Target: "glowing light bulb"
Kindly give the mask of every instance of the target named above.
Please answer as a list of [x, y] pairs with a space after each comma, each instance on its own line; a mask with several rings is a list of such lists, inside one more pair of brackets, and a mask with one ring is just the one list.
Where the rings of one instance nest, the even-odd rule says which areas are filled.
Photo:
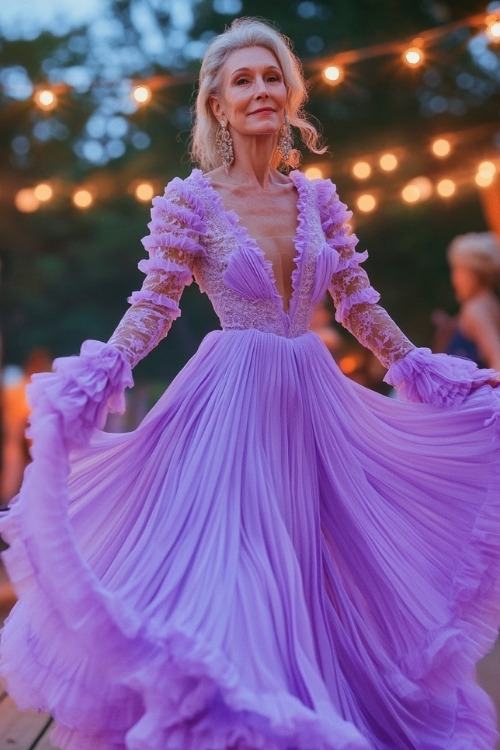
[[14, 201], [16, 208], [23, 213], [31, 213], [35, 211], [39, 208], [40, 202], [31, 188], [21, 188], [16, 194]]
[[332, 84], [336, 84], [340, 82], [343, 78], [343, 74], [342, 70], [339, 66], [335, 65], [330, 65], [325, 68], [323, 72], [323, 76], [328, 82]]
[[451, 151], [451, 144], [447, 139], [443, 138], [437, 138], [432, 144], [431, 148], [434, 154], [439, 157], [443, 158], [449, 155]]
[[53, 189], [49, 184], [45, 183], [40, 183], [34, 188], [33, 192], [38, 201], [42, 202], [46, 202], [50, 200], [53, 196]]
[[142, 85], [134, 87], [132, 92], [132, 96], [137, 103], [143, 104], [149, 101], [151, 97], [151, 91], [148, 86]]
[[394, 154], [390, 153], [385, 153], [380, 157], [379, 162], [381, 169], [388, 172], [393, 171], [398, 165], [398, 159]]
[[480, 163], [478, 167], [478, 173], [488, 176], [493, 178], [496, 173], [497, 169], [494, 163], [487, 160]]
[[490, 39], [495, 42], [500, 42], [500, 19], [496, 16], [492, 16], [486, 20], [486, 32]]
[[323, 178], [323, 174], [322, 170], [318, 167], [312, 166], [309, 167], [305, 169], [305, 174], [307, 178], [311, 180], [315, 179], [319, 179]]
[[352, 172], [355, 177], [359, 179], [365, 179], [369, 177], [371, 173], [371, 167], [369, 163], [365, 161], [359, 161], [354, 164], [352, 168]]
[[74, 204], [77, 208], [85, 209], [91, 206], [93, 202], [93, 197], [90, 191], [86, 189], [78, 189], [73, 193], [72, 200]]
[[151, 201], [154, 196], [154, 189], [151, 183], [144, 182], [137, 185], [135, 189], [135, 195], [138, 200], [142, 202], [147, 202]]
[[367, 193], [359, 196], [357, 200], [356, 204], [359, 210], [363, 212], [368, 213], [372, 211], [376, 208], [377, 202], [375, 198], [372, 194]]
[[34, 96], [35, 102], [39, 108], [46, 110], [50, 110], [56, 107], [58, 101], [56, 95], [51, 90], [47, 89], [43, 89], [36, 92]]
[[418, 202], [421, 198], [421, 193], [419, 188], [416, 184], [408, 183], [403, 189], [401, 193], [403, 200], [408, 203], [414, 203]]
[[404, 51], [403, 58], [407, 64], [413, 67], [420, 65], [423, 61], [423, 55], [422, 50], [418, 47], [412, 47]]
[[454, 181], [448, 178], [444, 178], [438, 182], [436, 186], [436, 190], [439, 195], [444, 198], [450, 197], [455, 194], [456, 190], [456, 185]]
[[421, 200], [427, 200], [431, 196], [433, 191], [433, 187], [432, 183], [430, 179], [424, 176], [418, 176], [412, 180], [409, 184], [415, 186], [419, 191]]

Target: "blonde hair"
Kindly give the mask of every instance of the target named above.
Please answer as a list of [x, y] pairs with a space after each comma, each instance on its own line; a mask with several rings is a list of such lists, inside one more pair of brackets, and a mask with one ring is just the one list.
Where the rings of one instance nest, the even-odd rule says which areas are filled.
[[494, 232], [471, 232], [455, 237], [447, 249], [447, 258], [451, 267], [458, 266], [465, 267], [479, 275], [483, 283], [493, 286], [498, 285], [500, 281], [500, 239]]
[[[215, 143], [216, 134], [219, 124], [212, 111], [210, 104], [210, 98], [221, 94], [223, 67], [229, 55], [236, 50], [253, 46], [263, 47], [272, 52], [277, 59], [282, 71], [287, 92], [287, 112], [292, 126], [298, 129], [301, 140], [310, 151], [320, 154], [325, 152], [326, 148], [321, 145], [319, 132], [311, 123], [303, 107], [307, 97], [307, 88], [300, 61], [292, 50], [292, 42], [269, 23], [257, 18], [244, 17], [234, 20], [228, 28], [209, 43], [201, 65], [198, 91], [194, 108], [194, 124], [191, 136], [191, 161], [198, 163], [203, 171], [209, 171], [221, 165], [221, 159], [217, 151]], [[285, 163], [277, 152], [274, 166], [297, 167], [301, 156], [297, 150], [292, 149], [289, 159]]]

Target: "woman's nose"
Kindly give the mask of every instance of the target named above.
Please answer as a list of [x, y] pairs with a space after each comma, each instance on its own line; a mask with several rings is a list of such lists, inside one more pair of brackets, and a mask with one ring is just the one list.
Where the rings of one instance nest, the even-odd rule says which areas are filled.
[[255, 82], [255, 95], [259, 97], [263, 97], [268, 96], [267, 84], [265, 80], [257, 78]]

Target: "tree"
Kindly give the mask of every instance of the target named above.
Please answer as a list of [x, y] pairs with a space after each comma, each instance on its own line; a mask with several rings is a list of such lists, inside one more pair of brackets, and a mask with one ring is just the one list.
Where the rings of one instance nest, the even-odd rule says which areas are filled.
[[[375, 286], [383, 293], [383, 303], [417, 343], [429, 343], [431, 309], [452, 303], [443, 248], [455, 233], [485, 226], [478, 194], [466, 189], [451, 204], [434, 200], [407, 208], [396, 194], [401, 182], [422, 173], [432, 178], [441, 165], [427, 150], [433, 134], [464, 132], [468, 137], [455, 149], [453, 161], [464, 165], [473, 156], [471, 132], [478, 133], [478, 145], [486, 143], [489, 124], [496, 127], [499, 80], [497, 47], [471, 43], [476, 30], [465, 25], [439, 37], [439, 30], [485, 9], [482, 2], [433, 2], [405, 4], [381, 0], [275, 3], [271, 8], [261, 0], [212, 0], [177, 4], [160, 0], [116, 0], [109, 2], [98, 25], [78, 29], [62, 37], [45, 33], [33, 41], [3, 40], [0, 73], [0, 151], [3, 167], [0, 176], [0, 253], [5, 264], [2, 297], [6, 358], [20, 362], [33, 344], [47, 344], [57, 356], [77, 349], [83, 337], [107, 338], [123, 312], [126, 297], [141, 281], [135, 265], [142, 255], [139, 243], [148, 218], [148, 205], [139, 202], [129, 193], [139, 179], [151, 180], [157, 192], [174, 174], [186, 175], [190, 168], [186, 154], [193, 87], [201, 56], [209, 39], [238, 15], [269, 16], [294, 42], [311, 84], [309, 110], [322, 124], [331, 154], [319, 164], [337, 184], [344, 201], [355, 202], [360, 184], [351, 175], [352, 160], [363, 156], [373, 161], [384, 148], [397, 146], [405, 156], [395, 179], [374, 170], [374, 183], [363, 182], [387, 200], [380, 211], [365, 215], [356, 211], [356, 227], [363, 248], [368, 246], [372, 259], [367, 266]], [[207, 300], [190, 287], [183, 301], [183, 317], [173, 325], [167, 356], [162, 348], [148, 358], [141, 372], [170, 377], [193, 350], [205, 331], [217, 324]], [[411, 38], [426, 29], [436, 29], [430, 63], [413, 71], [403, 66], [398, 54], [368, 55], [373, 47]], [[20, 213], [12, 207], [18, 189], [48, 180], [54, 189], [54, 198], [35, 213]], [[330, 87], [321, 76], [325, 63], [339, 52], [360, 50], [341, 86]], [[46, 112], [32, 106], [32, 82], [58, 84], [59, 106]], [[78, 184], [95, 190], [99, 198], [86, 213], [74, 208], [69, 197]], [[142, 107], [133, 103], [129, 93], [134, 82], [146, 81], [154, 93], [150, 103]], [[306, 154], [303, 166], [317, 162]]]

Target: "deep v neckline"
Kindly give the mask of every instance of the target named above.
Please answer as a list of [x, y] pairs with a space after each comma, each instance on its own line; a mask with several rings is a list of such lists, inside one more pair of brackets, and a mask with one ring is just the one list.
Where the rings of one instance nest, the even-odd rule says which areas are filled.
[[301, 174], [297, 170], [293, 170], [289, 175], [297, 193], [297, 222], [292, 242], [294, 248], [293, 265], [291, 276], [291, 291], [288, 303], [278, 290], [277, 282], [273, 264], [266, 254], [256, 238], [254, 238], [235, 210], [226, 208], [222, 196], [215, 188], [210, 177], [200, 171], [203, 179], [216, 199], [219, 210], [224, 215], [235, 235], [249, 248], [256, 254], [264, 268], [271, 284], [274, 297], [279, 306], [280, 312], [287, 322], [287, 329], [295, 311], [300, 280], [303, 256], [303, 244], [300, 239], [303, 222], [303, 199], [300, 179], [296, 178]]

